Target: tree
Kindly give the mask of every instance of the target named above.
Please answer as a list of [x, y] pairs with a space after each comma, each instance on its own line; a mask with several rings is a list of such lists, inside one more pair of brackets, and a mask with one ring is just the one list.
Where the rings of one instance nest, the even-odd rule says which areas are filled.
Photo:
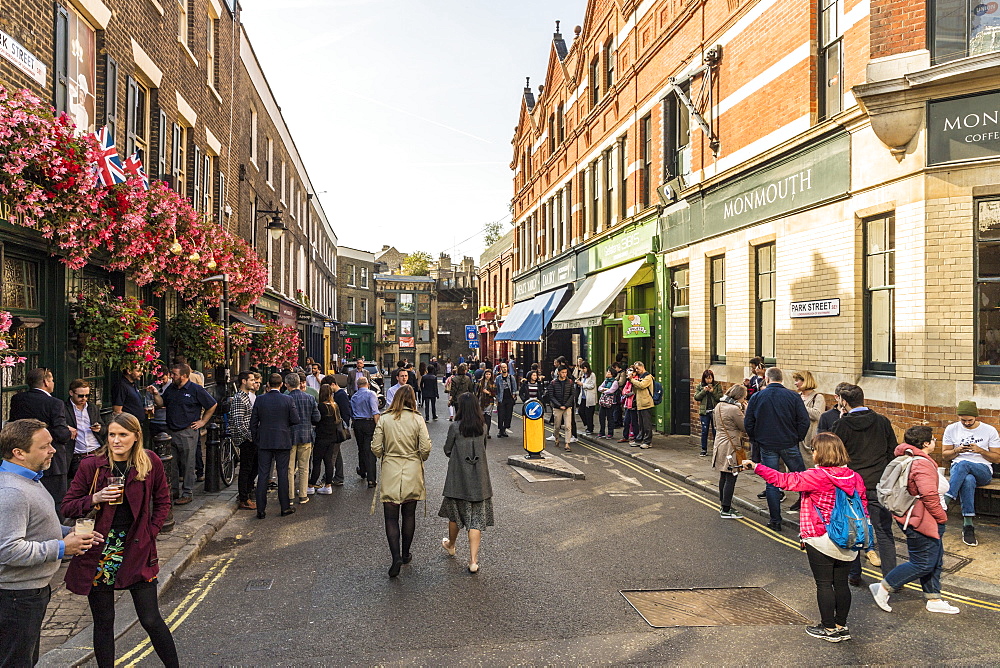
[[484, 242], [486, 247], [489, 247], [501, 239], [503, 235], [502, 226], [499, 221], [495, 221], [486, 224], [484, 227]]
[[416, 276], [425, 276], [429, 275], [432, 258], [429, 253], [422, 251], [417, 251], [406, 256], [404, 260], [401, 268], [403, 275]]

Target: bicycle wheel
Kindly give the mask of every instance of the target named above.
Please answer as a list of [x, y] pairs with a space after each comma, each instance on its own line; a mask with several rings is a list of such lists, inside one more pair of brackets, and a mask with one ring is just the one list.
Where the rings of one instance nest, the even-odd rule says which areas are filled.
[[220, 469], [220, 477], [222, 482], [226, 487], [230, 486], [235, 478], [236, 457], [235, 446], [232, 437], [226, 436], [221, 442], [219, 463]]

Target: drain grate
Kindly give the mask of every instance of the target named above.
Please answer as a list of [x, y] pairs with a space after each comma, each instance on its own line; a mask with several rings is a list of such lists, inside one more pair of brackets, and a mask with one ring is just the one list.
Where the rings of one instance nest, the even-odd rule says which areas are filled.
[[269, 590], [273, 587], [274, 579], [255, 579], [253, 580], [249, 580], [245, 588], [245, 591], [264, 591]]
[[756, 587], [739, 587], [735, 588], [708, 588], [657, 590], [624, 590], [620, 592], [649, 625], [655, 628], [675, 627], [739, 626], [754, 625], [802, 625], [810, 621], [764, 589]]

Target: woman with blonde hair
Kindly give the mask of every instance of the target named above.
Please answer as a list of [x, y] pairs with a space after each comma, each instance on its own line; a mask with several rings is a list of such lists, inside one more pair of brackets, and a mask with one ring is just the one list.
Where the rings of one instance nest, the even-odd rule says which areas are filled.
[[838, 488], [848, 495], [858, 494], [867, 512], [864, 478], [846, 466], [850, 460], [843, 442], [835, 434], [824, 432], [816, 435], [811, 442], [815, 467], [802, 472], [781, 473], [762, 464], [744, 461], [744, 465], [750, 467], [767, 482], [784, 490], [799, 492], [801, 501], [799, 513], [800, 534], [816, 584], [818, 604], [821, 616], [820, 624], [805, 628], [808, 635], [831, 642], [851, 639], [847, 624], [847, 619], [851, 604], [851, 594], [848, 576], [858, 552], [840, 547], [827, 535], [824, 518], [830, 518], [836, 501]]
[[817, 384], [811, 372], [804, 370], [793, 372], [793, 379], [796, 390], [804, 402], [810, 421], [809, 430], [800, 445], [808, 469], [810, 465], [811, 449], [812, 438], [817, 434], [819, 420], [826, 408], [826, 401], [824, 395], [816, 391]]
[[[381, 459], [381, 468], [379, 497], [383, 505], [386, 536], [392, 558], [392, 565], [388, 571], [389, 577], [397, 577], [402, 565], [411, 562], [410, 548], [414, 535], [416, 502], [426, 498], [423, 464], [429, 456], [432, 446], [426, 425], [417, 408], [415, 394], [411, 385], [404, 385], [398, 389], [388, 410], [379, 418], [374, 434], [371, 449], [376, 458]], [[399, 523], [402, 514], [402, 529]]]
[[171, 504], [170, 493], [163, 466], [158, 456], [143, 448], [142, 427], [137, 417], [123, 412], [113, 417], [108, 426], [107, 442], [94, 455], [83, 460], [62, 503], [62, 511], [68, 517], [82, 517], [96, 510], [94, 530], [107, 537], [103, 550], [84, 553], [73, 558], [65, 577], [67, 588], [74, 593], [87, 596], [94, 621], [93, 643], [98, 666], [109, 667], [115, 665], [115, 592], [129, 589], [140, 624], [148, 635], [161, 662], [168, 667], [179, 666], [174, 640], [159, 611], [157, 596], [158, 569], [156, 538], [168, 514]]

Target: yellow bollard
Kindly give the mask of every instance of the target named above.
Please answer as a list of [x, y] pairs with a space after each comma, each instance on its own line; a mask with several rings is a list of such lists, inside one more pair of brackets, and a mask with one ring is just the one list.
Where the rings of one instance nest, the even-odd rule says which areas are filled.
[[522, 410], [524, 419], [523, 438], [523, 447], [527, 452], [526, 459], [543, 459], [541, 453], [544, 448], [544, 406], [536, 399], [531, 399], [523, 404]]

